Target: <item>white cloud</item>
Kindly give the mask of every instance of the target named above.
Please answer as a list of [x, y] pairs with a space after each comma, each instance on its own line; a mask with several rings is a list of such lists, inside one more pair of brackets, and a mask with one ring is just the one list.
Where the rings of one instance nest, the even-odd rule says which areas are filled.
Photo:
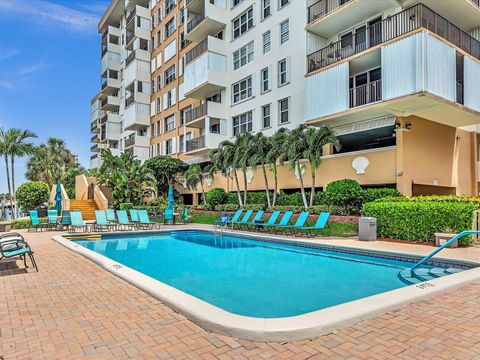
[[18, 15], [32, 23], [48, 26], [55, 26], [56, 29], [62, 28], [73, 32], [82, 33], [94, 33], [96, 32], [99, 15], [90, 11], [81, 11], [47, 1], [43, 0], [0, 0], [0, 16]]
[[32, 77], [37, 73], [45, 69], [45, 65], [41, 62], [37, 62], [15, 70], [11, 70], [6, 74], [0, 77], [0, 88], [13, 92], [17, 92], [30, 85]]
[[0, 49], [0, 61], [3, 60], [5, 60], [15, 56], [19, 53], [19, 50], [17, 49]]

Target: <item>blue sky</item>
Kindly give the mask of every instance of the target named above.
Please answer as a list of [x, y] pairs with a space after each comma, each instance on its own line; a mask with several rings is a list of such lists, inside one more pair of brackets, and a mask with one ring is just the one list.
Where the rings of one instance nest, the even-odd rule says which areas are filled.
[[[39, 137], [35, 142], [39, 143], [44, 141], [50, 136], [58, 137], [66, 140], [68, 147], [79, 155], [79, 160], [85, 167], [89, 166], [90, 131], [89, 126], [90, 99], [99, 91], [100, 78], [99, 74], [100, 64], [99, 36], [97, 32], [98, 20], [110, 2], [103, 0], [0, 0], [0, 126], [27, 128], [36, 132]], [[18, 160], [16, 181], [17, 185], [24, 181], [25, 159]], [[0, 162], [0, 192], [6, 192], [5, 168], [3, 158]]]

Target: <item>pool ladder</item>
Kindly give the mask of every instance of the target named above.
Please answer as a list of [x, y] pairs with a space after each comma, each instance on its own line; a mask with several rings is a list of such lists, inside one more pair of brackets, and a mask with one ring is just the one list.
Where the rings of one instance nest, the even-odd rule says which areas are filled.
[[[432, 258], [435, 255], [456, 241], [465, 236], [472, 235], [480, 235], [480, 231], [468, 230], [467, 231], [463, 231], [452, 238], [435, 250], [426, 256], [418, 262], [411, 268], [406, 268], [400, 271], [398, 275], [402, 280], [407, 282], [412, 283], [429, 280], [429, 278], [432, 278], [450, 274], [459, 270], [449, 268], [444, 270], [439, 270], [442, 268], [434, 268], [429, 270], [419, 269], [418, 268]], [[418, 269], [417, 272], [414, 271]]]

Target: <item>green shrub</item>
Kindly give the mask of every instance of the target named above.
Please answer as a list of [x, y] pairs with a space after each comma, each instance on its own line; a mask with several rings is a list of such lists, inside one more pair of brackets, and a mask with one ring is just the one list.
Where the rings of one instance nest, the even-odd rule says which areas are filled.
[[167, 198], [163, 196], [159, 196], [154, 199], [149, 203], [147, 204], [150, 206], [164, 207], [165, 209], [168, 205], [168, 200]]
[[384, 198], [393, 198], [400, 197], [400, 194], [396, 189], [392, 188], [366, 188], [368, 189], [363, 189], [362, 194], [362, 203], [365, 203], [375, 201]]
[[442, 196], [435, 195], [433, 196], [415, 196], [409, 197], [405, 196], [391, 197], [384, 197], [375, 201], [379, 202], [431, 202], [454, 203], [467, 203], [480, 204], [480, 198], [461, 196], [450, 195]]
[[267, 210], [272, 211], [282, 211], [280, 212], [293, 211], [294, 213], [298, 213], [305, 210], [304, 209], [303, 204], [302, 206], [288, 205], [274, 205], [276, 206], [272, 206]]
[[[303, 206], [303, 201], [301, 196], [301, 192], [297, 192], [289, 194], [283, 193], [285, 192], [280, 192], [280, 193], [277, 199], [276, 205], [284, 206], [288, 205]], [[307, 198], [309, 201], [310, 193], [310, 192], [307, 192]]]
[[134, 207], [133, 203], [121, 203], [120, 206], [120, 210], [129, 210], [134, 208], [138, 208], [136, 207]]
[[332, 215], [348, 215], [350, 214], [346, 213], [344, 208], [339, 206], [333, 205], [316, 205], [314, 206], [309, 208], [308, 210], [309, 210], [311, 214], [319, 214], [322, 212], [328, 212]]
[[[235, 192], [231, 192], [227, 193], [226, 204], [237, 204], [238, 207], [238, 196], [236, 190]], [[243, 192], [242, 194], [242, 200], [243, 198]]]
[[[215, 211], [228, 212], [235, 211], [239, 209], [239, 208], [238, 204], [220, 204], [215, 207]], [[263, 210], [265, 206], [264, 204], [248, 204], [246, 205], [241, 207], [242, 210], [252, 210], [256, 211]]]
[[260, 191], [258, 192], [248, 192], [247, 195], [247, 204], [267, 204], [266, 194], [264, 191]]
[[[380, 201], [363, 204], [362, 215], [377, 218], [377, 231], [379, 236], [397, 239], [415, 240], [423, 242], [434, 241], [434, 232], [444, 232], [448, 229], [457, 233], [472, 228], [473, 211], [480, 208], [478, 204], [462, 202], [442, 202], [396, 201], [392, 202]], [[458, 242], [462, 246], [467, 246], [471, 245], [472, 241], [471, 237], [464, 237]]]
[[18, 205], [25, 211], [31, 210], [38, 206], [42, 205], [48, 201], [49, 197], [49, 190], [48, 185], [42, 182], [26, 182], [17, 189], [15, 194]]
[[336, 206], [343, 207], [344, 213], [348, 214], [352, 214], [359, 213], [361, 202], [361, 198], [363, 190], [357, 181], [350, 179], [344, 179], [331, 182], [327, 185], [325, 193], [325, 199], [327, 204]]
[[227, 200], [227, 194], [223, 189], [219, 188], [213, 188], [206, 193], [206, 202], [209, 209], [214, 209], [216, 205], [225, 204]]
[[[31, 226], [31, 222], [30, 218], [20, 218], [22, 219], [17, 219], [10, 221], [12, 230], [14, 230], [29, 229]], [[45, 222], [49, 221], [48, 220], [47, 218], [40, 218], [40, 221]]]

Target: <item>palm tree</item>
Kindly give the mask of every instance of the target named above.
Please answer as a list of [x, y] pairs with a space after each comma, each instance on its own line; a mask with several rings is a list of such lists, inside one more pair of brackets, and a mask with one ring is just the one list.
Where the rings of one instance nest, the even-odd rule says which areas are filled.
[[235, 157], [236, 151], [236, 143], [228, 141], [224, 141], [218, 145], [222, 155], [218, 160], [222, 159], [223, 163], [222, 167], [226, 169], [227, 168], [231, 168], [233, 173], [236, 185], [236, 189], [239, 203], [239, 207], [243, 205], [239, 184], [238, 173], [237, 171], [239, 167], [236, 156]]
[[266, 170], [267, 157], [272, 148], [272, 144], [267, 137], [264, 136], [263, 133], [260, 132], [251, 138], [250, 145], [251, 150], [252, 154], [251, 161], [252, 168], [256, 168], [257, 166], [261, 166], [264, 178], [264, 182], [267, 201], [268, 207], [271, 207], [271, 202], [269, 190], [268, 178]]
[[305, 166], [300, 163], [304, 159], [304, 155], [308, 147], [306, 140], [305, 133], [306, 127], [303, 123], [290, 132], [287, 139], [286, 146], [286, 153], [282, 156], [286, 157], [289, 162], [289, 167], [291, 171], [296, 172], [300, 183], [302, 199], [304, 204], [305, 210], [308, 206], [305, 190], [304, 182], [302, 172]]
[[6, 170], [6, 179], [8, 188], [8, 192], [11, 209], [13, 209], [13, 208], [11, 185], [9, 167], [9, 150], [8, 150], [10, 145], [11, 139], [7, 138], [5, 129], [4, 128], [0, 128], [0, 156], [3, 156], [4, 158]]
[[272, 167], [274, 178], [274, 189], [273, 193], [272, 206], [275, 206], [277, 198], [278, 192], [278, 173], [277, 164], [284, 156], [286, 148], [285, 144], [288, 136], [288, 131], [284, 128], [280, 128], [273, 136], [269, 138], [270, 148], [267, 154], [266, 159], [266, 163], [271, 165]]
[[204, 182], [205, 178], [202, 170], [200, 164], [191, 164], [187, 170], [184, 174], [187, 188], [191, 190], [195, 190], [200, 184], [202, 196], [203, 207], [206, 207], [206, 201], [204, 187]]
[[316, 176], [316, 172], [320, 165], [322, 160], [321, 157], [323, 154], [323, 147], [330, 144], [338, 148], [340, 144], [338, 139], [330, 128], [326, 127], [315, 128], [311, 127], [304, 131], [305, 140], [307, 145], [305, 153], [305, 158], [309, 160], [311, 172], [312, 184], [310, 195], [310, 200], [309, 205], [310, 207], [314, 205], [315, 198]]
[[243, 173], [244, 188], [243, 203], [245, 206], [247, 203], [248, 185], [247, 176], [247, 172], [248, 168], [251, 164], [251, 159], [253, 155], [253, 151], [251, 147], [251, 143], [252, 135], [249, 133], [245, 133], [236, 138], [235, 145], [235, 161], [240, 167]]
[[6, 138], [11, 139], [8, 149], [8, 153], [10, 157], [11, 163], [11, 178], [12, 186], [13, 202], [15, 205], [14, 219], [15, 217], [16, 219], [18, 211], [16, 206], [15, 185], [15, 165], [14, 167], [16, 157], [21, 157], [32, 154], [35, 148], [33, 144], [26, 141], [29, 139], [36, 138], [37, 136], [33, 131], [29, 130], [22, 130], [18, 128], [12, 128], [7, 130], [6, 134]]

